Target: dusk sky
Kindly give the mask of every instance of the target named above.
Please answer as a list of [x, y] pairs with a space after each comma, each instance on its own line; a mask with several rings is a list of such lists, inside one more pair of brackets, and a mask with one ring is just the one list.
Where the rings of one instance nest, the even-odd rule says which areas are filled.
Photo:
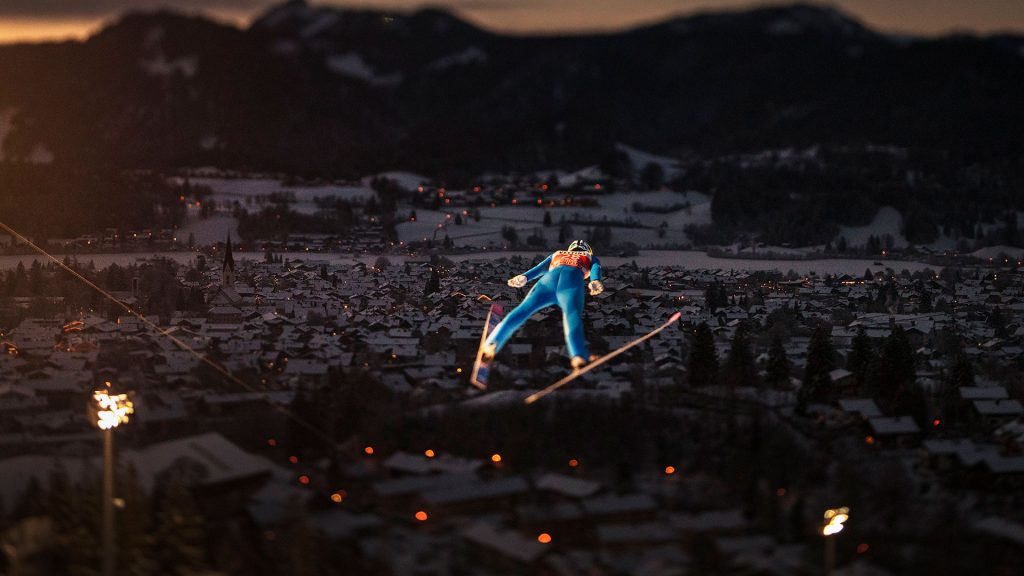
[[[764, 4], [747, 0], [456, 0], [436, 2], [417, 0], [319, 0], [314, 5], [343, 5], [384, 9], [409, 10], [428, 5], [448, 7], [470, 21], [492, 30], [519, 33], [542, 33], [616, 30], [668, 17], [708, 10], [741, 8]], [[269, 0], [0, 0], [0, 42], [85, 37], [124, 10], [149, 10], [163, 6], [190, 12], [200, 11], [220, 19], [244, 25], [254, 16], [278, 1]], [[1024, 0], [834, 0], [829, 2], [873, 27], [884, 31], [928, 35], [957, 31], [987, 33], [1008, 31], [1024, 33]]]

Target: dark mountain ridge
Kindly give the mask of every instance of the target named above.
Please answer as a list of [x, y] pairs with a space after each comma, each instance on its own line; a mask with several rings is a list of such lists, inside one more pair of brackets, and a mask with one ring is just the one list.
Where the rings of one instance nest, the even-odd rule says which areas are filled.
[[350, 176], [399, 167], [433, 174], [448, 171], [526, 170], [593, 163], [619, 142], [664, 154], [709, 156], [785, 146], [889, 144], [940, 152], [960, 163], [1022, 163], [1024, 135], [1024, 38], [1011, 36], [904, 39], [879, 34], [833, 9], [802, 5], [694, 15], [617, 33], [558, 37], [501, 35], [482, 30], [436, 8], [407, 14], [313, 7], [299, 1], [270, 8], [246, 30], [169, 12], [131, 13], [84, 42], [0, 46], [0, 113], [3, 160], [25, 161], [43, 149], [57, 162], [84, 165], [167, 168], [202, 165], [326, 176]]

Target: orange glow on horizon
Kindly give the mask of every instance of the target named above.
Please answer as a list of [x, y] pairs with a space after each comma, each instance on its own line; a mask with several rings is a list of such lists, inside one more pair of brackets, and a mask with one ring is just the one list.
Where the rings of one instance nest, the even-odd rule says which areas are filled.
[[[624, 11], [621, 3], [611, 0], [549, 0], [502, 8], [480, 2], [468, 4], [456, 14], [475, 25], [497, 32], [520, 34], [582, 33], [621, 30], [709, 10], [718, 11], [751, 8], [751, 0], [640, 0]], [[957, 30], [987, 33], [1024, 30], [1024, 10], [1016, 2], [963, 2], [959, 0], [933, 0], [910, 2], [865, 2], [861, 0], [833, 0], [824, 4], [833, 5], [868, 26], [882, 31], [927, 35], [942, 34]], [[52, 16], [32, 15], [0, 11], [0, 43], [53, 41], [64, 39], [84, 39], [116, 19], [119, 10], [116, 4], [108, 10], [70, 9]], [[318, 5], [385, 10], [411, 11], [424, 5], [421, 0], [321, 0]], [[258, 5], [248, 10], [227, 4], [219, 9], [213, 0], [202, 13], [226, 24], [245, 26], [265, 8]], [[124, 11], [133, 7], [132, 3], [124, 2]], [[197, 13], [186, 9], [184, 13]]]
[[0, 20], [0, 44], [17, 43], [31, 43], [50, 42], [68, 40], [83, 40], [98, 31], [102, 24], [100, 21], [87, 22], [76, 20], [56, 21], [37, 19], [23, 19], [4, 16]]

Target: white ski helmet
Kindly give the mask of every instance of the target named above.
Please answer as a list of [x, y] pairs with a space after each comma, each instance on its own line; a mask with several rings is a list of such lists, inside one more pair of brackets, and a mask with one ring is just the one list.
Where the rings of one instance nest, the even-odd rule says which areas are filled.
[[584, 252], [588, 255], [592, 255], [593, 251], [590, 245], [586, 241], [582, 240], [574, 240], [568, 248], [568, 251], [579, 251]]

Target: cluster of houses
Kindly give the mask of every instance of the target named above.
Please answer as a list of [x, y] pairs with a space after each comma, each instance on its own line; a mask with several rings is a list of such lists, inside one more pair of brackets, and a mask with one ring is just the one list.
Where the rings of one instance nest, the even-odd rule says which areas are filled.
[[[252, 547], [274, 549], [296, 502], [331, 500], [304, 518], [319, 537], [384, 574], [685, 574], [693, 562], [721, 574], [811, 574], [818, 565], [804, 542], [781, 539], [750, 522], [734, 501], [702, 499], [715, 479], [669, 468], [640, 472], [632, 491], [617, 490], [602, 476], [587, 476], [573, 460], [560, 470], [521, 470], [503, 465], [500, 454], [384, 453], [364, 444], [349, 445], [339, 487], [323, 480], [323, 465], [290, 458], [278, 445], [289, 429], [281, 408], [290, 406], [299, 391], [327, 385], [332, 374], [356, 370], [415, 410], [440, 405], [490, 409], [521, 402], [525, 395], [563, 376], [569, 368], [556, 308], [537, 314], [499, 356], [492, 391], [478, 391], [467, 383], [489, 305], [514, 306], [524, 294], [506, 285], [509, 268], [525, 269], [531, 262], [407, 259], [397, 262], [334, 264], [312, 258], [236, 264], [229, 246], [224, 265], [197, 283], [180, 270], [179, 283], [206, 291], [206, 313], [178, 311], [168, 318], [107, 317], [83, 312], [57, 318], [30, 318], [0, 330], [0, 499], [10, 511], [33, 479], [44, 483], [57, 456], [73, 474], [98, 469], [98, 437], [84, 409], [91, 391], [106, 384], [132, 390], [136, 411], [120, 457], [136, 466], [144, 490], [167, 468], [184, 458], [208, 470], [196, 490], [244, 494], [232, 512], [254, 528]], [[680, 389], [697, 401], [712, 402], [732, 394], [768, 411], [811, 439], [845, 435], [860, 447], [846, 456], [904, 461], [916, 481], [934, 491], [1015, 490], [1024, 482], [1024, 389], [979, 372], [974, 385], [956, 390], [971, 428], [948, 432], [941, 421], [921, 423], [908, 414], [883, 414], [874, 398], [862, 396], [844, 367], [833, 370], [834, 402], [810, 406], [811, 417], [794, 411], [811, 330], [794, 330], [784, 342], [793, 373], [791, 388], [686, 389], [688, 335], [699, 322], [711, 326], [720, 359], [726, 357], [735, 331], [744, 324], [756, 335], [782, 312], [805, 328], [828, 320], [837, 355], [845, 359], [859, 330], [879, 341], [900, 325], [915, 346], [918, 383], [937, 394], [952, 360], [936, 350], [941, 333], [958, 332], [973, 362], [1016, 370], [1024, 352], [1024, 277], [1011, 270], [967, 276], [954, 283], [937, 277], [815, 277], [788, 279], [744, 272], [666, 267], [643, 270], [623, 266], [609, 272], [605, 292], [586, 301], [587, 331], [595, 352], [604, 353], [650, 331], [676, 311], [683, 312], [680, 325], [558, 394], [561, 401], [631, 401], [672, 411]], [[973, 529], [1024, 546], [1024, 520], [1017, 511], [991, 507]], [[866, 557], [846, 564], [836, 574], [889, 574]], [[728, 304], [712, 309], [704, 299], [710, 289], [726, 291]], [[205, 358], [237, 377], [232, 382], [217, 377]], [[767, 361], [767, 344], [754, 339], [759, 366]], [[138, 293], [117, 294], [128, 305], [140, 305]], [[695, 547], [708, 552], [694, 559]]]

